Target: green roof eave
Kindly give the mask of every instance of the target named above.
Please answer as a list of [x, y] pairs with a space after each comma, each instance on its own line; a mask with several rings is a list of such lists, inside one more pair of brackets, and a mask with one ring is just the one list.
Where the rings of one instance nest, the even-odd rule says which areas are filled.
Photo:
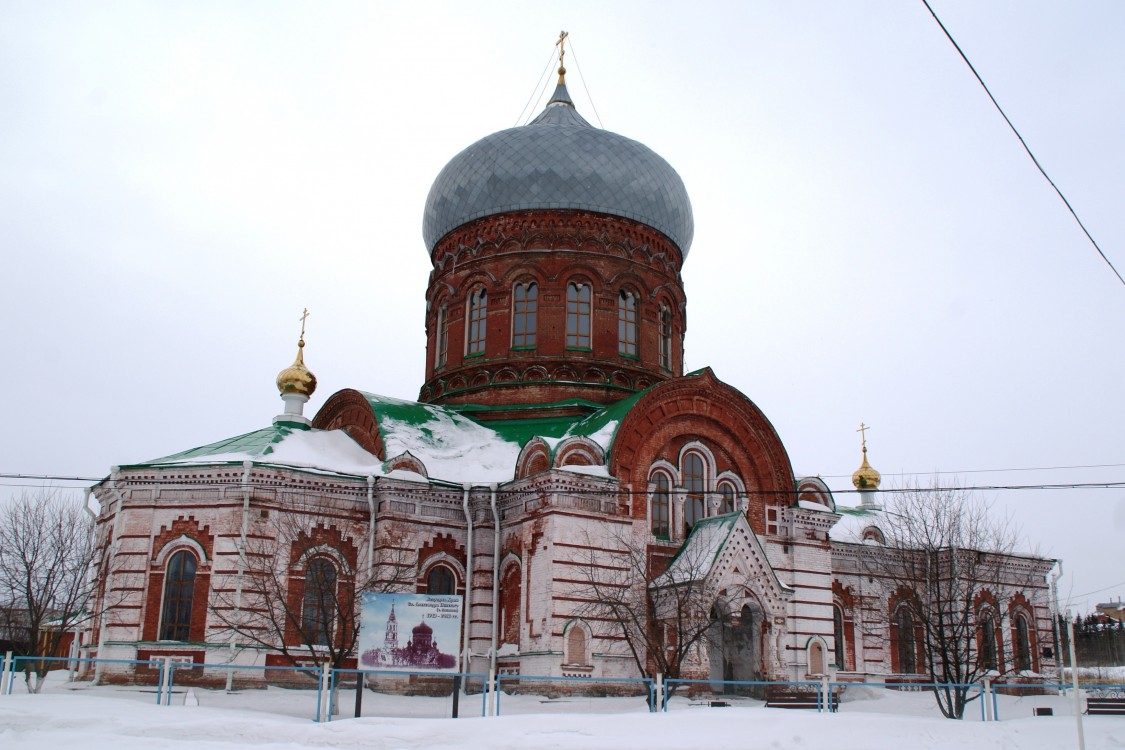
[[[166, 456], [134, 464], [135, 467], [143, 467], [187, 462], [193, 459], [204, 459], [232, 454], [243, 454], [249, 458], [254, 458], [269, 455], [277, 444], [295, 432], [307, 430], [306, 426], [290, 423], [272, 425], [240, 435]], [[228, 461], [218, 461], [223, 464]]]

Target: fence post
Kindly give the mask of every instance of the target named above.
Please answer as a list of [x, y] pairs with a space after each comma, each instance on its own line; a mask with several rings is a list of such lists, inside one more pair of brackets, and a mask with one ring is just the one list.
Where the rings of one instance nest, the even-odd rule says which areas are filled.
[[330, 720], [331, 683], [330, 685], [331, 669], [329, 664], [326, 660], [321, 666], [321, 671], [318, 691], [317, 722], [326, 722]]
[[0, 671], [0, 696], [10, 694], [11, 690], [11, 685], [14, 678], [14, 674], [13, 651], [7, 651], [4, 658], [2, 671]]
[[1078, 677], [1078, 667], [1076, 658], [1074, 628], [1074, 624], [1069, 608], [1067, 614], [1070, 664], [1072, 683], [1074, 690], [1074, 709], [1077, 725], [1078, 744], [1079, 750], [1085, 750], [1084, 733]]
[[492, 709], [490, 715], [495, 716], [499, 716], [499, 704], [498, 681], [495, 669], [490, 669], [488, 675], [488, 682], [487, 689], [492, 705]]
[[664, 691], [665, 693], [664, 678], [663, 673], [656, 673], [653, 688], [653, 704], [650, 709], [650, 712], [657, 712], [665, 710]]
[[833, 711], [831, 700], [831, 693], [829, 687], [829, 678], [827, 674], [821, 676], [822, 693], [824, 697], [823, 707], [829, 712]]

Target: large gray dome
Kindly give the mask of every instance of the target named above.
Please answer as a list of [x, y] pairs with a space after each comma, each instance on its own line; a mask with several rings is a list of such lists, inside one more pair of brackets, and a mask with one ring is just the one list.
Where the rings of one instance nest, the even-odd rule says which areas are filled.
[[438, 175], [429, 193], [424, 214], [423, 235], [429, 252], [446, 233], [472, 220], [501, 213], [529, 209], [580, 209], [629, 218], [658, 230], [672, 240], [686, 257], [693, 238], [694, 224], [690, 202], [681, 178], [665, 160], [641, 143], [592, 126], [575, 111], [563, 84], [559, 86], [544, 112], [527, 125], [500, 131], [481, 139], [455, 156]]

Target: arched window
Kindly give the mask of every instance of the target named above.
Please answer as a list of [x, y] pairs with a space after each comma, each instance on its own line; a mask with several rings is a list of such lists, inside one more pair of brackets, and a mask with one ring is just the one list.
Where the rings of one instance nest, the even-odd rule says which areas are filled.
[[567, 289], [566, 342], [566, 347], [577, 348], [591, 348], [591, 288], [588, 284], [569, 283]]
[[994, 614], [990, 609], [984, 609], [979, 613], [980, 625], [978, 656], [981, 668], [985, 670], [999, 670], [997, 632]]
[[671, 349], [672, 351], [671, 313], [667, 305], [661, 304], [659, 308], [658, 363], [664, 369], [671, 370], [672, 364], [672, 360]]
[[843, 609], [838, 605], [833, 605], [833, 612], [834, 659], [836, 667], [841, 670], [846, 669], [846, 651]]
[[913, 615], [908, 606], [900, 606], [896, 612], [895, 623], [895, 640], [899, 673], [910, 674], [917, 673], [917, 646], [915, 636], [915, 623]]
[[586, 635], [582, 628], [576, 625], [572, 625], [567, 634], [567, 651], [568, 663], [572, 665], [579, 665], [583, 666], [587, 665], [586, 648]]
[[513, 290], [512, 346], [519, 347], [532, 348], [536, 346], [537, 326], [537, 296], [538, 288], [535, 282], [523, 284], [517, 284]]
[[1020, 671], [1029, 671], [1033, 669], [1030, 633], [1027, 616], [1021, 613], [1014, 617], [1014, 644], [1015, 670]]
[[449, 567], [439, 564], [431, 568], [427, 576], [427, 593], [431, 594], [450, 595], [455, 593], [456, 583], [455, 575]]
[[651, 531], [654, 536], [665, 539], [670, 537], [671, 507], [670, 497], [671, 483], [668, 476], [662, 472], [658, 472], [652, 477], [653, 487], [650, 516]]
[[447, 305], [443, 304], [439, 307], [437, 314], [436, 329], [437, 333], [436, 337], [435, 358], [435, 370], [444, 367], [447, 362], [448, 348], [448, 309]]
[[700, 520], [706, 516], [705, 503], [705, 495], [706, 479], [703, 458], [697, 453], [689, 453], [684, 456], [683, 471], [683, 482], [686, 493], [686, 499], [684, 509], [684, 518], [685, 534]]
[[519, 565], [511, 563], [505, 571], [501, 581], [499, 601], [500, 605], [500, 630], [501, 642], [518, 645], [520, 632], [521, 590], [521, 573]]
[[735, 507], [736, 492], [734, 486], [728, 482], [724, 482], [719, 485], [718, 490], [720, 498], [719, 509], [719, 514], [725, 514], [735, 512]]
[[197, 564], [195, 558], [190, 552], [183, 550], [172, 555], [166, 567], [160, 634], [160, 640], [188, 641], [190, 637], [190, 629]]
[[479, 354], [485, 352], [486, 334], [487, 300], [487, 293], [485, 289], [479, 288], [470, 295], [468, 317], [468, 327], [466, 333], [466, 351], [467, 355]]
[[629, 357], [637, 357], [637, 297], [625, 289], [619, 293], [618, 306], [618, 327], [619, 353]]
[[317, 645], [327, 645], [332, 633], [336, 615], [337, 573], [335, 566], [328, 560], [323, 558], [315, 558], [309, 562], [306, 568], [304, 593], [301, 613], [302, 632], [306, 643]]

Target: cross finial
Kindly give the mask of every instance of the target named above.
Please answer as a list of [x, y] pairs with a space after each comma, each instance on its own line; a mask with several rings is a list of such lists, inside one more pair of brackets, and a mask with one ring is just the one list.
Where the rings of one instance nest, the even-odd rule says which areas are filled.
[[303, 339], [305, 334], [306, 320], [309, 315], [307, 308], [304, 308], [302, 316], [300, 317], [301, 327], [300, 342], [303, 347]]
[[870, 427], [861, 422], [860, 427], [856, 431], [861, 433], [862, 450], [866, 454], [866, 437], [865, 433]]
[[559, 48], [559, 66], [558, 71], [560, 84], [565, 83], [564, 78], [566, 71], [564, 64], [565, 48], [564, 44], [565, 40], [568, 36], [568, 32], [564, 31], [560, 31], [559, 38], [555, 45]]

